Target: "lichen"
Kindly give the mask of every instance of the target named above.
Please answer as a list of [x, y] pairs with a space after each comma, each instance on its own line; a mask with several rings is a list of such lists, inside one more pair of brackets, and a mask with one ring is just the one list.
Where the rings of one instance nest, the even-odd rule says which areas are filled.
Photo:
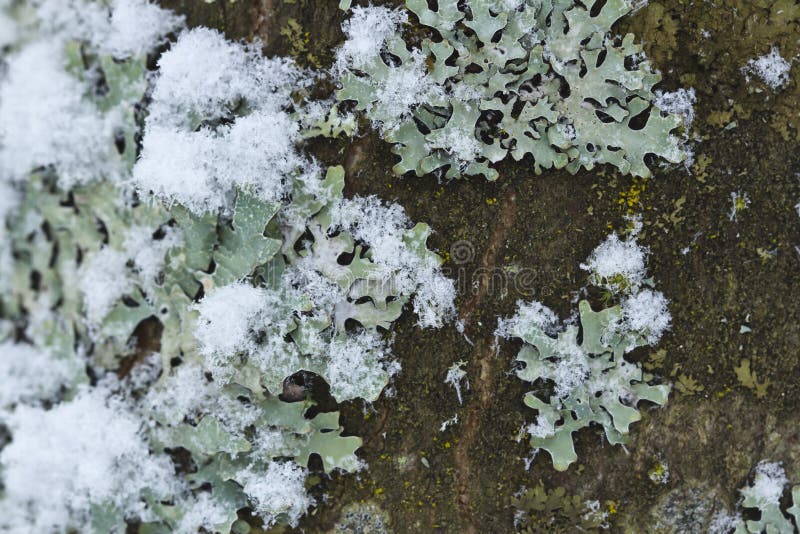
[[590, 280], [597, 284], [613, 283], [607, 286], [622, 301], [614, 306], [609, 299], [603, 309], [595, 312], [587, 299], [578, 303], [578, 322], [562, 324], [554, 313], [540, 303], [518, 303], [517, 315], [500, 321], [497, 331], [498, 336], [521, 339], [524, 345], [516, 357], [518, 377], [534, 385], [534, 390], [525, 395], [523, 403], [537, 411], [536, 421], [525, 428], [535, 450], [544, 449], [550, 454], [555, 469], [561, 471], [577, 460], [572, 434], [595, 423], [601, 425], [610, 444], [625, 444], [632, 424], [642, 418], [637, 406], [642, 399], [662, 406], [666, 403], [670, 389], [668, 385], [650, 385], [653, 377], [644, 373], [639, 365], [625, 360], [624, 355], [638, 347], [656, 344], [671, 320], [663, 295], [648, 288], [651, 282], [644, 279], [644, 255], [633, 238], [623, 242], [613, 235], [596, 249], [589, 260]]
[[401, 160], [393, 167], [396, 173], [414, 172], [419, 176], [442, 169], [447, 177], [481, 174], [492, 181], [499, 176], [493, 165], [509, 155], [518, 161], [530, 155], [535, 173], [551, 168], [565, 168], [573, 173], [605, 162], [636, 176], [650, 176], [645, 156], [652, 153], [671, 162], [681, 162], [687, 155], [671, 132], [683, 123], [680, 117], [653, 107], [653, 87], [661, 78], [644, 56], [632, 33], [621, 38], [610, 35], [613, 23], [633, 9], [630, 0], [613, 0], [586, 5], [570, 0], [533, 0], [504, 2], [440, 0], [434, 10], [423, 0], [408, 0], [404, 5], [429, 32], [418, 42], [402, 38], [399, 25], [407, 19], [407, 12], [376, 8], [354, 8], [351, 20], [343, 28], [348, 38], [338, 54], [337, 71], [341, 76], [340, 100], [351, 100], [378, 127]]

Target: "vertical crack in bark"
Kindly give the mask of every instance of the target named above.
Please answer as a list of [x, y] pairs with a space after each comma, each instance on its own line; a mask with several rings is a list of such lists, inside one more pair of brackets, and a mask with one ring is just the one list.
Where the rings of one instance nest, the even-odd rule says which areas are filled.
[[[470, 459], [470, 450], [476, 439], [482, 413], [490, 407], [492, 399], [491, 385], [496, 378], [497, 370], [493, 366], [495, 343], [493, 335], [489, 334], [475, 340], [473, 368], [478, 367], [477, 379], [473, 379], [472, 386], [473, 394], [468, 402], [467, 411], [463, 431], [455, 452], [456, 473], [458, 486], [458, 504], [467, 523], [466, 530], [469, 534], [477, 533], [477, 522], [473, 512], [471, 491], [472, 487], [472, 463]], [[474, 314], [488, 294], [498, 254], [516, 218], [516, 193], [510, 186], [503, 197], [502, 212], [489, 241], [485, 252], [481, 259], [481, 273], [476, 293], [462, 306], [460, 316], [468, 333], [472, 335]]]

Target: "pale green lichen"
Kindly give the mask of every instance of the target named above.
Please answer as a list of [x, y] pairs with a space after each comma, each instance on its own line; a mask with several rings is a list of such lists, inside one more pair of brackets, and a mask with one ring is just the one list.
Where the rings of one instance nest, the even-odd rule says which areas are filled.
[[[131, 191], [126, 180], [77, 181], [65, 189], [56, 165], [36, 169], [16, 185], [19, 202], [4, 222], [0, 252], [10, 260], [3, 264], [2, 337], [46, 349], [48, 357], [69, 362], [76, 374], [50, 402], [56, 410], [69, 405], [76, 391], [92, 391], [94, 406], [110, 402], [130, 416], [135, 434], [152, 456], [168, 462], [172, 495], [144, 491], [125, 496], [128, 502], [92, 501], [89, 513], [66, 510], [53, 529], [99, 532], [125, 531], [126, 521], [142, 519], [142, 533], [243, 530], [238, 512], [248, 507], [266, 527], [276, 523], [295, 524], [313, 501], [304, 487], [310, 458], [318, 454], [324, 472], [359, 470], [360, 437], [342, 435], [338, 411], [319, 413], [305, 387], [324, 379], [337, 401], [361, 398], [374, 401], [400, 366], [389, 355], [390, 344], [383, 335], [411, 302], [423, 326], [440, 326], [452, 313], [453, 286], [440, 272], [441, 258], [425, 246], [431, 230], [424, 224], [411, 225], [400, 206], [384, 204], [374, 197], [343, 199], [344, 169], [332, 166], [324, 175], [313, 165], [281, 177], [287, 193], [276, 200], [266, 200], [248, 186], [234, 187], [217, 210], [200, 210], [175, 202], [151, 198], [147, 190]], [[118, 174], [129, 179], [136, 157], [149, 74], [143, 57], [125, 59], [87, 53], [83, 43], [68, 42], [71, 76], [103, 78], [104, 92], [85, 96], [97, 107], [117, 114], [119, 128], [104, 141], [118, 156]], [[221, 354], [205, 347], [203, 313], [217, 292], [232, 287], [257, 292], [257, 322], [243, 326], [243, 341]], [[352, 131], [354, 123], [334, 110], [323, 120], [308, 125], [306, 137]], [[17, 488], [6, 485], [0, 497], [0, 510], [23, 507], [12, 499]], [[17, 518], [0, 517], [0, 529], [26, 520]], [[299, 373], [309, 381], [299, 386], [290, 379]], [[13, 442], [1, 452], [19, 456]], [[220, 339], [228, 334], [223, 315]], [[84, 504], [91, 496], [76, 495]]]
[[632, 237], [623, 243], [613, 234], [596, 249], [589, 261], [589, 269], [595, 280], [597, 268], [601, 267], [607, 278], [616, 273], [626, 273], [630, 280], [638, 280], [635, 285], [627, 284], [619, 297], [620, 303], [612, 306], [609, 301], [602, 310], [595, 311], [586, 299], [578, 303], [578, 321], [561, 325], [554, 312], [537, 302], [529, 303], [519, 302], [516, 316], [499, 321], [498, 336], [521, 339], [524, 345], [515, 359], [521, 367], [517, 372], [518, 377], [533, 384], [535, 389], [524, 396], [524, 403], [537, 411], [536, 422], [525, 428], [535, 450], [544, 449], [550, 454], [555, 469], [561, 471], [577, 460], [572, 434], [595, 423], [602, 426], [610, 444], [626, 444], [631, 425], [642, 418], [637, 406], [642, 399], [661, 405], [666, 403], [671, 388], [666, 385], [650, 385], [653, 377], [644, 373], [639, 365], [625, 360], [624, 355], [638, 347], [655, 344], [671, 321], [663, 295], [645, 287], [643, 253]]
[[709, 530], [710, 534], [719, 534], [730, 532], [737, 534], [753, 534], [765, 532], [769, 534], [790, 534], [797, 531], [795, 526], [800, 520], [800, 486], [792, 486], [791, 491], [791, 506], [783, 511], [781, 501], [789, 482], [780, 462], [761, 461], [755, 468], [755, 474], [751, 483], [740, 490], [742, 497], [741, 508], [757, 510], [757, 519], [744, 519], [738, 513], [734, 515], [724, 510], [714, 517]]
[[440, 0], [435, 10], [424, 0], [407, 0], [405, 6], [429, 32], [411, 51], [398, 28], [407, 18], [406, 12], [377, 8], [355, 8], [344, 29], [348, 39], [340, 51], [337, 67], [341, 75], [340, 100], [352, 100], [383, 133], [401, 159], [393, 169], [399, 174], [412, 171], [420, 176], [446, 167], [446, 177], [481, 174], [493, 181], [499, 174], [491, 165], [510, 155], [518, 161], [530, 154], [536, 174], [547, 168], [565, 168], [573, 173], [605, 162], [636, 176], [650, 176], [646, 158], [650, 153], [677, 164], [687, 156], [671, 131], [681, 126], [681, 118], [654, 107], [653, 86], [661, 79], [630, 34], [621, 38], [611, 35], [611, 26], [633, 8], [631, 0], [596, 1], [586, 5], [572, 0], [521, 0], [508, 2]]

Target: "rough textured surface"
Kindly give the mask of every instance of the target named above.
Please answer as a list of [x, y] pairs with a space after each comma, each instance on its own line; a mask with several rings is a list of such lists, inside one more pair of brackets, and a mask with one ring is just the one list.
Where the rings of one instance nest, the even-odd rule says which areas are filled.
[[[421, 332], [409, 314], [399, 321], [394, 352], [404, 365], [395, 382], [396, 396], [380, 399], [365, 416], [360, 404], [342, 406], [345, 433], [364, 436], [363, 457], [371, 467], [359, 479], [334, 477], [313, 489], [332, 497], [300, 525], [307, 532], [327, 531], [339, 520], [343, 506], [369, 498], [389, 514], [395, 531], [506, 532], [513, 528], [512, 496], [522, 486], [565, 487], [567, 494], [601, 502], [614, 529], [648, 530], [660, 524], [664, 531], [700, 532], [718, 509], [733, 507], [758, 460], [783, 460], [789, 482], [800, 482], [799, 388], [800, 312], [795, 304], [800, 274], [800, 220], [794, 207], [800, 200], [800, 85], [794, 67], [788, 86], [779, 92], [746, 83], [738, 69], [778, 45], [784, 58], [797, 56], [798, 7], [788, 0], [693, 2], [686, 0], [654, 0], [614, 28], [620, 33], [631, 31], [642, 39], [649, 58], [664, 73], [663, 90], [692, 85], [697, 92], [695, 131], [700, 137], [691, 174], [682, 169], [658, 171], [648, 180], [619, 176], [609, 168], [575, 175], [551, 170], [538, 177], [523, 163], [501, 162], [499, 181], [440, 184], [433, 178], [395, 178], [391, 170], [396, 161], [387, 144], [366, 128], [356, 141], [314, 141], [313, 150], [327, 164], [347, 163], [346, 195], [371, 193], [402, 203], [413, 220], [424, 220], [437, 230], [428, 243], [446, 253], [454, 243], [468, 239], [472, 252], [446, 264], [461, 286], [460, 311], [473, 348], [455, 328]], [[576, 447], [585, 451], [577, 468], [558, 474], [540, 457], [525, 471], [528, 445], [515, 439], [529, 412], [520, 401], [526, 388], [508, 375], [518, 347], [502, 344], [497, 357], [493, 348], [495, 316], [512, 314], [517, 298], [539, 299], [563, 316], [569, 314], [573, 292], [586, 283], [578, 266], [611, 228], [622, 229], [627, 211], [643, 213], [644, 232], [639, 241], [651, 248], [651, 270], [660, 288], [671, 301], [673, 326], [656, 351], [632, 354], [651, 371], [677, 383], [668, 409], [649, 411], [632, 431], [628, 451], [602, 444], [599, 431], [578, 436]], [[323, 66], [331, 59], [324, 54], [341, 42], [340, 23], [344, 18], [334, 2], [268, 0], [206, 3], [189, 0], [165, 3], [189, 15], [189, 22], [216, 26], [232, 37], [261, 36], [269, 52], [290, 53], [291, 41], [279, 32], [294, 17]], [[471, 386], [460, 406], [452, 387], [443, 383], [448, 367], [465, 358]], [[731, 191], [746, 191], [752, 204], [733, 222], [728, 219]], [[671, 474], [666, 484], [656, 484], [647, 475], [655, 463], [666, 461]], [[489, 273], [518, 273], [502, 288]], [[440, 432], [441, 423], [457, 414], [460, 422]], [[763, 398], [745, 384], [767, 384]], [[735, 373], [745, 359], [751, 373]], [[753, 330], [741, 335], [742, 324]]]

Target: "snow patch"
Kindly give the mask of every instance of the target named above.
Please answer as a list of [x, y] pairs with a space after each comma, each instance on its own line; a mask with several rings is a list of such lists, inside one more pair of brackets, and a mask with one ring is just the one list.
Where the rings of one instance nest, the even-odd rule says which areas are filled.
[[147, 509], [141, 498], [142, 491], [147, 490], [157, 497], [169, 496], [175, 489], [174, 467], [168, 457], [151, 453], [141, 434], [142, 422], [125, 402], [98, 386], [91, 390], [82, 388], [73, 400], [59, 404], [48, 411], [40, 407], [19, 406], [6, 420], [14, 438], [0, 453], [0, 464], [5, 492], [6, 507], [14, 513], [0, 517], [0, 525], [17, 532], [42, 532], [61, 531], [66, 527], [88, 531], [94, 502], [116, 507], [131, 515], [141, 515]]
[[265, 471], [245, 469], [237, 474], [236, 479], [244, 484], [243, 491], [250, 499], [254, 506], [254, 510], [262, 519], [267, 527], [272, 526], [277, 520], [282, 515], [291, 526], [296, 526], [299, 520], [308, 508], [315, 503], [305, 490], [305, 481], [308, 471], [293, 462], [270, 462]]
[[772, 47], [769, 53], [754, 59], [749, 60], [741, 70], [749, 83], [749, 75], [756, 75], [773, 90], [785, 87], [789, 80], [789, 73], [791, 69], [791, 64], [782, 57], [777, 47]]
[[623, 241], [616, 234], [612, 234], [592, 252], [586, 263], [580, 265], [581, 269], [589, 271], [593, 283], [614, 292], [636, 292], [645, 280], [646, 272], [646, 258], [647, 250], [639, 246], [634, 237]]

